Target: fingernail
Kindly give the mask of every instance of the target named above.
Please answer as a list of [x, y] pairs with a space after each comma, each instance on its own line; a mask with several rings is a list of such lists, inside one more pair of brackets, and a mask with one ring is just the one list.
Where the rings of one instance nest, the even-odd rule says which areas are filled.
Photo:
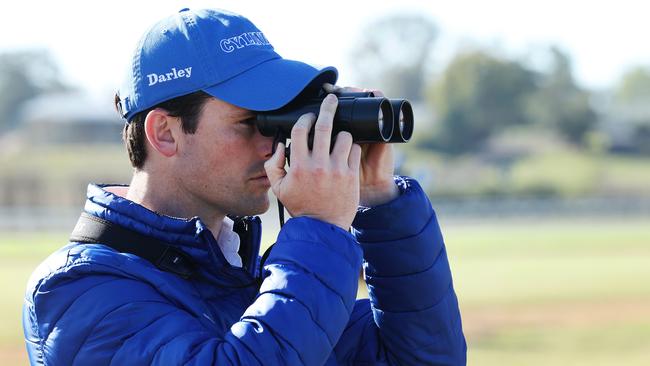
[[337, 97], [333, 94], [328, 94], [325, 99], [325, 101], [330, 102], [328, 103], [332, 103], [336, 101], [337, 99]]
[[311, 112], [310, 112], [306, 114], [305, 119], [300, 123], [308, 125], [314, 121], [316, 120], [317, 116], [315, 113]]
[[333, 92], [339, 91], [341, 88], [342, 87], [329, 83], [324, 83], [323, 86], [326, 90]]

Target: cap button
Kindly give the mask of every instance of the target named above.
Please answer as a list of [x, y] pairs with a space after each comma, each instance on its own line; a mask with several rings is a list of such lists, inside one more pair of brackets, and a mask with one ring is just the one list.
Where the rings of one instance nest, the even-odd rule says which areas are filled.
[[180, 10], [179, 13], [182, 12], [188, 11], [191, 9], [187, 8], [184, 8]]

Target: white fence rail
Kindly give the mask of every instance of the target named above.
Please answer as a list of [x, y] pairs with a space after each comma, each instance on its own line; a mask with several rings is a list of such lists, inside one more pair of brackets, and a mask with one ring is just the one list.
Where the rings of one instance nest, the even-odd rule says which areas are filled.
[[[432, 202], [440, 220], [471, 219], [487, 220], [492, 219], [549, 218], [591, 217], [616, 218], [648, 217], [650, 226], [650, 198], [638, 199], [630, 199], [590, 198], [566, 200], [552, 199], [484, 199], [442, 200], [433, 198]], [[71, 231], [82, 209], [81, 207], [0, 207], [0, 231]], [[265, 227], [275, 225], [277, 220], [277, 210], [274, 206], [264, 216]]]

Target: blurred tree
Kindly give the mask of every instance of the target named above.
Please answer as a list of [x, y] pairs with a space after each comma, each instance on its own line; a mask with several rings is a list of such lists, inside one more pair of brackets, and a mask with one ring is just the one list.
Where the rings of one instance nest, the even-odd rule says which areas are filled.
[[623, 128], [626, 132], [627, 141], [618, 141], [620, 145], [613, 148], [620, 150], [626, 150], [625, 148], [631, 152], [650, 154], [650, 68], [639, 66], [631, 69], [624, 74], [615, 89], [614, 93], [613, 104], [606, 113], [609, 114], [608, 119], [616, 121], [619, 129]]
[[17, 113], [21, 104], [27, 100], [43, 93], [64, 90], [69, 88], [62, 80], [58, 67], [47, 50], [29, 50], [0, 54], [0, 132], [13, 127], [17, 121]]
[[425, 74], [428, 59], [438, 32], [436, 25], [428, 18], [418, 14], [408, 15], [404, 14], [387, 17], [376, 21], [366, 26], [352, 52], [350, 56], [352, 68], [359, 85], [382, 89], [387, 95], [406, 98], [412, 101], [418, 101], [422, 99], [423, 87], [426, 81]]
[[508, 126], [527, 123], [526, 100], [535, 89], [534, 77], [533, 73], [517, 62], [500, 58], [481, 51], [459, 54], [447, 67], [442, 77], [432, 88], [431, 98], [438, 116], [436, 128], [428, 139], [423, 140], [423, 145], [453, 154], [478, 151], [490, 136]]
[[650, 99], [650, 68], [638, 66], [626, 72], [622, 77], [615, 90], [615, 99], [619, 102], [629, 104], [634, 104], [638, 102], [643, 102], [645, 105]]
[[597, 121], [597, 116], [590, 104], [590, 94], [577, 85], [572, 74], [570, 57], [557, 47], [551, 47], [551, 66], [549, 71], [545, 73], [540, 73], [538, 77], [539, 89], [529, 101], [529, 109], [530, 117], [536, 123], [549, 126], [570, 142], [584, 145], [587, 134], [594, 129]]

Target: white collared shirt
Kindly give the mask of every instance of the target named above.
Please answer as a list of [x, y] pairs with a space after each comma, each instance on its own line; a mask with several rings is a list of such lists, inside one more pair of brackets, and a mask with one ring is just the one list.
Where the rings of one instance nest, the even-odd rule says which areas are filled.
[[240, 239], [238, 234], [234, 232], [233, 228], [234, 224], [233, 220], [225, 216], [222, 226], [217, 236], [217, 242], [226, 260], [233, 266], [242, 267], [242, 260], [238, 253], [240, 245]]

